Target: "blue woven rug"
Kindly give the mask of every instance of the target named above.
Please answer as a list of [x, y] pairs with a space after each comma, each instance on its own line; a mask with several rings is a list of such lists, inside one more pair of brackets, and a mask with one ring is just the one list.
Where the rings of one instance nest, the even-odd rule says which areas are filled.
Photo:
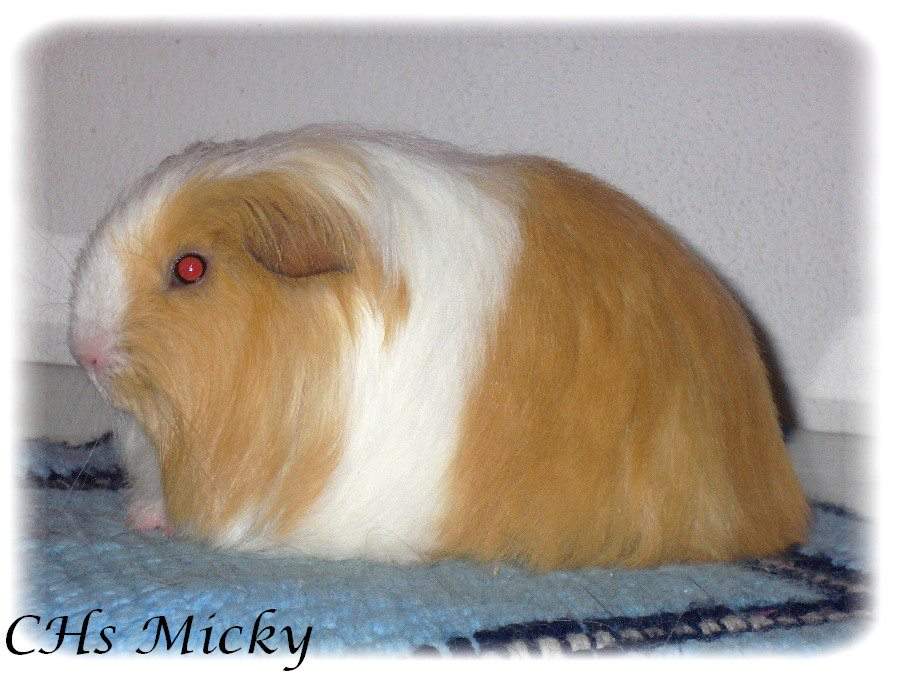
[[[84, 648], [124, 653], [164, 651], [164, 640], [151, 649], [163, 616], [172, 638], [171, 653], [207, 651], [266, 654], [279, 668], [296, 666], [303, 637], [309, 658], [321, 654], [370, 652], [433, 655], [652, 652], [815, 652], [845, 644], [860, 634], [870, 622], [868, 522], [840, 508], [825, 504], [814, 504], [814, 524], [808, 544], [779, 557], [732, 564], [679, 565], [631, 572], [596, 568], [536, 575], [508, 565], [493, 568], [456, 560], [418, 567], [399, 567], [359, 561], [328, 562], [302, 557], [271, 557], [215, 551], [186, 541], [133, 533], [124, 528], [124, 479], [110, 437], [80, 447], [29, 440], [19, 468], [22, 498], [21, 564], [26, 582], [20, 602], [21, 613], [42, 617], [23, 620], [20, 629], [50, 650], [57, 636], [41, 629], [51, 617], [68, 616], [69, 630], [77, 630], [93, 609]], [[253, 642], [254, 626], [263, 633], [265, 649]], [[78, 637], [69, 637], [61, 651], [77, 649]], [[114, 626], [104, 641], [99, 633], [103, 626]]]

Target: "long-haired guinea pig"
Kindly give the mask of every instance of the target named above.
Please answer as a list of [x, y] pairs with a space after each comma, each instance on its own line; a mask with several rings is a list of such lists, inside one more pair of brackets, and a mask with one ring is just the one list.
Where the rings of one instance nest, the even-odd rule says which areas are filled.
[[314, 127], [244, 142], [198, 144], [166, 160], [117, 205], [95, 231], [79, 263], [72, 305], [71, 345], [76, 358], [113, 405], [127, 412], [120, 438], [132, 484], [129, 518], [137, 528], [161, 527], [220, 546], [405, 562], [453, 557], [518, 563], [542, 570], [589, 565], [645, 566], [678, 561], [726, 560], [772, 553], [804, 539], [809, 510], [785, 450], [767, 375], [750, 326], [735, 300], [695, 256], [643, 208], [606, 184], [554, 161], [527, 156], [479, 156], [426, 140], [343, 127]]

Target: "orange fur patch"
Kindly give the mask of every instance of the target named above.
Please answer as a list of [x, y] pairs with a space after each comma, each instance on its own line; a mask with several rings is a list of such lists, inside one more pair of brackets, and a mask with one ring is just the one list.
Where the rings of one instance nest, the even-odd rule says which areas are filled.
[[[354, 339], [355, 317], [360, 301], [384, 312], [388, 325], [402, 321], [409, 306], [403, 279], [386, 280], [353, 218], [333, 201], [314, 195], [287, 174], [265, 173], [245, 177], [193, 181], [168, 200], [146, 238], [123, 251], [130, 288], [122, 346], [129, 355], [129, 369], [114, 382], [117, 395], [136, 414], [159, 451], [167, 511], [174, 525], [191, 535], [218, 542], [233, 528], [247, 526], [251, 535], [264, 535], [269, 544], [287, 536], [321, 491], [338, 460], [345, 410], [341, 362]], [[205, 256], [209, 269], [201, 282], [188, 286], [170, 286], [172, 261], [187, 251]]]
[[588, 565], [646, 566], [676, 561], [720, 560], [772, 553], [804, 539], [808, 516], [807, 505], [784, 448], [764, 365], [743, 312], [712, 274], [649, 214], [625, 196], [587, 176], [548, 160], [516, 159], [527, 195], [521, 212], [525, 250], [513, 278], [507, 303], [487, 349], [485, 368], [467, 406], [438, 555], [514, 560], [542, 569]]

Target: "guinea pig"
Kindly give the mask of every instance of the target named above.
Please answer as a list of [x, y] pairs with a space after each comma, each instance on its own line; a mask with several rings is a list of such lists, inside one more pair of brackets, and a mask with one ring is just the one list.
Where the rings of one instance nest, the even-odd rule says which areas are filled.
[[642, 206], [605, 183], [550, 159], [528, 156], [482, 156], [420, 138], [343, 126], [315, 126], [247, 141], [196, 144], [165, 160], [120, 200], [94, 231], [76, 267], [69, 338], [74, 357], [125, 420], [119, 437], [132, 485], [128, 518], [137, 529], [160, 527], [219, 547], [405, 563], [450, 558], [509, 562], [540, 570], [593, 566], [639, 567], [678, 562], [729, 560], [772, 554], [805, 539], [809, 509], [785, 449], [766, 368], [742, 308], [696, 255]]

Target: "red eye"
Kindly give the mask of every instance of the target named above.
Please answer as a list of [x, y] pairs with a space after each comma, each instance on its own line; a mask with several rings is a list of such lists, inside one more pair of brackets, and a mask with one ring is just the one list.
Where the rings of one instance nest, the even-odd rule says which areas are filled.
[[206, 262], [201, 256], [194, 254], [186, 254], [177, 260], [174, 269], [175, 276], [184, 284], [191, 284], [200, 280], [203, 276], [205, 272]]

